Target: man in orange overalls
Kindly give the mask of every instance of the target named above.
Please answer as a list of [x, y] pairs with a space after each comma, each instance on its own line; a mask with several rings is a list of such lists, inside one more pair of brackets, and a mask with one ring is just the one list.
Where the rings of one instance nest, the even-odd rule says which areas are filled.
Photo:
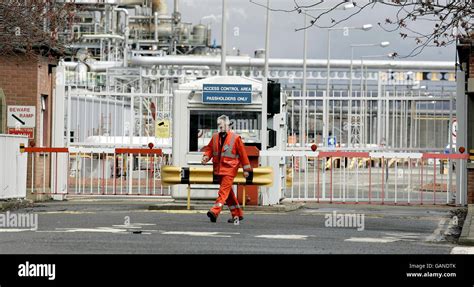
[[218, 129], [218, 133], [213, 134], [212, 138], [208, 145], [202, 149], [204, 152], [202, 160], [202, 164], [207, 163], [212, 157], [214, 175], [219, 177], [220, 187], [216, 201], [214, 205], [207, 214], [212, 222], [216, 222], [217, 218], [222, 210], [224, 203], [229, 207], [232, 218], [227, 221], [230, 223], [237, 223], [243, 219], [243, 212], [232, 189], [233, 181], [241, 164], [244, 171], [244, 176], [247, 178], [252, 169], [241, 138], [229, 129], [230, 121], [228, 116], [222, 115], [217, 119]]

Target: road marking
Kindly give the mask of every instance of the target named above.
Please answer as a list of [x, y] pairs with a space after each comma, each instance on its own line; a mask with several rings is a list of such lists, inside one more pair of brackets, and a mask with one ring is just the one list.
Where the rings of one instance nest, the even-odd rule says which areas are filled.
[[127, 233], [126, 230], [117, 228], [103, 227], [99, 227], [95, 228], [56, 228], [56, 232], [68, 232], [66, 233], [73, 232], [90, 232], [109, 233]]
[[132, 223], [130, 224], [120, 224], [112, 225], [113, 227], [129, 229], [130, 228], [142, 228], [142, 226], [148, 226], [157, 225], [153, 223]]
[[129, 225], [111, 225], [114, 227], [119, 228], [123, 228], [127, 229], [128, 228], [132, 229], [137, 228], [143, 228], [140, 226], [136, 226], [135, 224], [131, 224]]
[[15, 232], [30, 231], [35, 231], [37, 230], [31, 229], [25, 229], [9, 228], [0, 228], [0, 232]]
[[306, 240], [308, 236], [304, 235], [258, 235], [260, 236], [254, 236], [257, 238], [276, 239], [280, 239], [293, 240]]
[[356, 237], [352, 237], [348, 239], [343, 240], [349, 242], [372, 243], [389, 243], [399, 241], [399, 239], [389, 237], [379, 238], [370, 238]]
[[45, 214], [94, 214], [97, 212], [83, 211], [51, 211], [41, 212], [41, 211], [37, 213], [42, 215]]
[[447, 224], [448, 219], [446, 218], [444, 218], [440, 220], [436, 229], [435, 229], [433, 233], [426, 238], [426, 241], [435, 242], [439, 242], [445, 239], [444, 235], [449, 226], [449, 221]]
[[451, 250], [451, 254], [474, 254], [474, 247], [455, 247]]
[[167, 235], [185, 235], [189, 236], [206, 237], [217, 237], [228, 238], [233, 237], [230, 235], [238, 235], [241, 233], [233, 233], [213, 232], [202, 232], [182, 231], [165, 231], [167, 232], [162, 232], [162, 234]]
[[418, 233], [417, 233], [397, 232], [393, 233], [388, 232], [384, 234], [388, 235], [383, 237], [383, 238], [396, 239], [404, 241], [413, 241], [411, 242], [418, 241], [424, 241], [426, 240], [426, 236], [422, 234]]

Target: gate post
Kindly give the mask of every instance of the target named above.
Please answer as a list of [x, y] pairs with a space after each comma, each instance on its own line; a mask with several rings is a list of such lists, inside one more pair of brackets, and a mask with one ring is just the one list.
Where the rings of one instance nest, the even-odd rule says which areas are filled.
[[[465, 93], [465, 71], [457, 71], [457, 81], [456, 104], [456, 111], [458, 126], [456, 145], [458, 147], [467, 147], [467, 97]], [[465, 205], [467, 196], [467, 169], [464, 160], [460, 159], [456, 161], [457, 165], [456, 188], [456, 205]]]
[[[53, 92], [52, 125], [51, 129], [52, 131], [52, 141], [51, 146], [58, 147], [65, 147], [66, 141], [63, 133], [66, 131], [64, 119], [65, 117], [65, 98], [66, 92], [65, 83], [66, 79], [65, 66], [60, 65], [55, 68], [53, 73], [55, 81], [54, 82]], [[68, 154], [64, 154], [56, 153], [55, 158], [55, 162], [51, 161], [51, 190], [56, 190], [58, 194], [51, 196], [56, 200], [62, 200], [68, 189], [68, 185], [67, 181], [68, 177]], [[66, 134], [66, 138], [70, 137]], [[68, 119], [70, 116], [68, 113]]]

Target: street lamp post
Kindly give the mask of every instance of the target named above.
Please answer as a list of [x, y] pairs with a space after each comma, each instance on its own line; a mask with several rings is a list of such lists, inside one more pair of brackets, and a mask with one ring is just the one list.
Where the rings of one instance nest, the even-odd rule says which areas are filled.
[[227, 4], [227, 0], [222, 0], [222, 33], [221, 54], [221, 76], [225, 76], [227, 75], [226, 62], [226, 26], [227, 28], [226, 22]]
[[[324, 8], [318, 8], [306, 9], [303, 11], [304, 17], [304, 35], [303, 58], [303, 79], [301, 101], [300, 127], [300, 140], [301, 148], [304, 148], [305, 144], [306, 128], [305, 122], [306, 116], [306, 107], [307, 85], [307, 12], [312, 11], [328, 11], [334, 8], [329, 7]], [[354, 3], [348, 3], [336, 10], [348, 10], [354, 7]], [[323, 125], [324, 128], [324, 122]]]
[[328, 30], [327, 63], [327, 73], [326, 78], [327, 76], [326, 87], [326, 92], [323, 96], [323, 113], [324, 117], [323, 122], [323, 136], [324, 146], [327, 147], [328, 133], [328, 122], [329, 118], [328, 113], [328, 100], [330, 89], [330, 32], [336, 30], [360, 30], [367, 31], [372, 28], [372, 24], [366, 24], [360, 27], [347, 27], [329, 28]]
[[269, 67], [269, 57], [270, 35], [270, 10], [269, 6], [270, 4], [270, 0], [267, 0], [266, 13], [266, 24], [265, 47], [265, 56], [264, 75], [262, 83], [262, 123], [261, 130], [262, 128], [261, 141], [261, 150], [267, 150], [267, 114], [268, 88], [267, 83], [268, 85]]
[[[381, 120], [382, 115], [381, 114], [381, 95], [380, 80], [380, 76], [379, 74], [378, 83], [379, 81], [378, 87], [379, 85], [377, 99], [378, 97], [377, 122], [377, 144], [381, 144], [382, 140], [382, 136], [381, 125], [382, 125]], [[363, 82], [363, 78], [367, 78], [364, 71], [364, 59], [367, 58], [376, 58], [391, 57], [392, 53], [388, 54], [376, 55], [371, 55], [361, 56], [361, 95], [362, 97], [364, 87]], [[365, 143], [367, 142], [366, 137], [366, 120], [367, 120], [365, 115], [364, 113], [363, 123], [364, 121], [363, 129], [361, 129], [363, 134], [363, 138]], [[367, 100], [364, 100], [365, 105], [363, 106], [365, 107]], [[365, 89], [367, 94], [367, 86]], [[361, 112], [361, 117], [362, 115], [362, 110]], [[366, 82], [367, 84], [367, 79]], [[388, 132], [387, 130], [386, 133]]]
[[301, 105], [300, 122], [300, 144], [302, 149], [304, 149], [305, 143], [306, 127], [305, 123], [306, 113], [306, 106], [307, 74], [307, 37], [306, 18], [307, 14], [305, 12], [304, 15], [304, 23], [305, 27], [304, 31], [304, 35], [303, 58], [303, 72], [302, 97]]
[[[348, 146], [351, 146], [352, 142], [351, 143], [352, 133], [352, 103], [353, 81], [353, 64], [354, 48], [365, 47], [374, 47], [379, 46], [384, 48], [390, 45], [389, 41], [385, 41], [380, 43], [364, 44], [350, 44], [351, 50], [350, 72], [349, 97], [348, 118]], [[362, 70], [361, 72], [361, 79], [362, 77]]]

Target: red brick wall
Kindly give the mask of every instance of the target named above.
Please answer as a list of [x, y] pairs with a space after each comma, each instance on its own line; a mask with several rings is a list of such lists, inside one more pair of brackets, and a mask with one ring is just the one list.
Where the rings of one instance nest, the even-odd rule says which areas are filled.
[[[48, 65], [51, 64], [55, 64], [55, 63], [45, 58], [40, 58], [39, 60], [37, 73], [38, 89], [38, 95], [37, 110], [38, 114], [37, 119], [37, 127], [41, 126], [40, 125], [41, 95], [47, 95], [48, 102], [47, 118], [45, 124], [46, 131], [47, 133], [47, 137], [44, 143], [44, 146], [51, 146], [51, 134], [52, 112], [52, 74], [48, 74]], [[39, 137], [43, 136], [39, 134], [40, 131], [38, 127], [38, 134], [36, 142], [39, 143], [40, 141]]]
[[29, 60], [17, 57], [15, 58], [0, 57], [0, 85], [5, 93], [7, 105], [36, 105], [37, 77], [35, 60]]
[[467, 184], [467, 203], [470, 204], [474, 204], [474, 168], [468, 168], [467, 173], [467, 179], [468, 177]]
[[[467, 200], [468, 204], [473, 204], [474, 202], [474, 168], [468, 168], [467, 175], [468, 180], [467, 185]], [[469, 78], [474, 78], [474, 52], [472, 52], [470, 56], [469, 63], [469, 70], [468, 68], [469, 74]]]
[[474, 52], [472, 52], [469, 61], [469, 78], [474, 78]]
[[[39, 57], [35, 59], [29, 59], [19, 56], [17, 57], [0, 57], [0, 87], [4, 92], [6, 100], [6, 105], [27, 105], [36, 107], [36, 125], [34, 133], [35, 137], [35, 142], [39, 144], [40, 130], [41, 104], [41, 95], [48, 95], [48, 115], [45, 127], [49, 133], [44, 146], [50, 146], [51, 142], [52, 102], [52, 75], [48, 73], [48, 64], [55, 64], [55, 62], [43, 57]], [[44, 162], [44, 155], [35, 154], [35, 173], [34, 186], [42, 189], [38, 191], [42, 192], [43, 183], [45, 183], [46, 191], [49, 191], [49, 178], [50, 162], [46, 156], [46, 162]], [[27, 179], [27, 188], [31, 188], [31, 154], [28, 158]]]

